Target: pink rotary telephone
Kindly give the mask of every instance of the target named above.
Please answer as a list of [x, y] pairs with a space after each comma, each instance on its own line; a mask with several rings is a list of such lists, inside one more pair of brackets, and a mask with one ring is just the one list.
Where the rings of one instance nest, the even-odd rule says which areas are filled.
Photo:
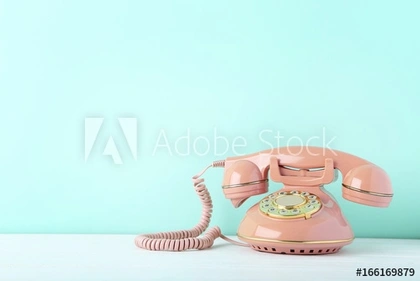
[[[354, 237], [351, 227], [343, 215], [335, 199], [323, 188], [324, 184], [334, 182], [337, 169], [343, 174], [342, 194], [345, 199], [361, 204], [377, 207], [386, 207], [390, 204], [393, 194], [390, 180], [385, 171], [379, 167], [359, 157], [335, 150], [330, 150], [320, 147], [298, 147], [282, 147], [244, 156], [234, 157], [215, 162], [193, 178], [194, 187], [203, 205], [201, 220], [193, 229], [189, 230], [141, 235], [136, 237], [135, 242], [138, 247], [150, 250], [181, 251], [188, 249], [203, 249], [211, 247], [218, 236], [232, 243], [248, 246], [257, 251], [285, 254], [326, 254], [338, 252], [342, 247], [351, 243]], [[230, 199], [234, 207], [238, 207], [251, 196], [262, 194], [268, 192], [268, 174], [273, 181], [284, 183], [283, 188], [265, 197], [248, 210], [237, 231], [237, 237], [245, 243], [236, 242], [223, 235], [218, 227], [213, 227], [201, 237], [198, 237], [208, 228], [212, 210], [212, 199], [200, 176], [210, 167], [224, 167], [224, 176], [222, 188], [226, 198]]]

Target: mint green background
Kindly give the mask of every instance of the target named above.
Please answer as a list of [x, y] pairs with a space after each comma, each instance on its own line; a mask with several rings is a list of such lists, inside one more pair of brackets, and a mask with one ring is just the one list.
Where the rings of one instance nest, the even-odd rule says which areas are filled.
[[[0, 156], [0, 233], [139, 233], [190, 228], [199, 220], [200, 204], [191, 186], [191, 177], [214, 160], [234, 155], [232, 148], [221, 156], [214, 153], [213, 130], [231, 141], [237, 136], [244, 136], [248, 145], [237, 149], [237, 153], [250, 153], [270, 147], [257, 137], [262, 130], [278, 131], [284, 138], [280, 145], [295, 136], [289, 144], [298, 144], [297, 137], [304, 140], [325, 133], [327, 140], [334, 139], [330, 146], [365, 158], [388, 170], [396, 193], [390, 208], [382, 209], [364, 206], [347, 201], [341, 197], [340, 179], [327, 188], [337, 198], [357, 237], [420, 238], [419, 213], [419, 106], [420, 22], [418, 1], [90, 1], [0, 1]], [[223, 170], [215, 169], [204, 174], [215, 203], [212, 225], [219, 225], [225, 234], [234, 234], [246, 210], [264, 195], [251, 198], [239, 209], [233, 208], [220, 189]], [[212, 150], [202, 157], [193, 152], [188, 156], [176, 155], [173, 145], [177, 138], [184, 136], [189, 128], [192, 140], [202, 135], [212, 140]], [[134, 161], [116, 121], [118, 117], [137, 117], [139, 121], [138, 161]], [[88, 161], [84, 162], [84, 117], [104, 116], [105, 122]], [[114, 137], [125, 164], [118, 166], [101, 153], [110, 134]], [[165, 130], [173, 155], [163, 148], [153, 151], [161, 130]], [[206, 143], [202, 142], [196, 148], [204, 152]], [[271, 184], [270, 192], [281, 187], [277, 184]], [[276, 147], [276, 141], [272, 134], [270, 140]], [[312, 145], [324, 145], [318, 139]], [[219, 154], [224, 150], [221, 140]]]

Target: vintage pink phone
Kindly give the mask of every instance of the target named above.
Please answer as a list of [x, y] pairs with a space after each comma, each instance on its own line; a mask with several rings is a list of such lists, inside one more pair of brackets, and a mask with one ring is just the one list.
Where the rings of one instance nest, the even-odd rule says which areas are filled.
[[[351, 227], [343, 215], [335, 199], [322, 186], [335, 181], [337, 169], [343, 174], [342, 194], [345, 199], [361, 204], [377, 207], [386, 207], [390, 204], [393, 194], [390, 179], [384, 170], [374, 164], [356, 156], [344, 152], [318, 147], [296, 146], [294, 147], [282, 147], [244, 156], [234, 157], [215, 162], [193, 178], [194, 187], [203, 205], [201, 220], [197, 226], [190, 230], [141, 235], [136, 237], [135, 242], [138, 247], [150, 250], [180, 251], [188, 249], [203, 249], [211, 247], [215, 239], [220, 237], [233, 243], [248, 246], [257, 251], [285, 254], [326, 254], [338, 252], [342, 247], [351, 243], [354, 237]], [[225, 197], [231, 200], [234, 207], [238, 207], [251, 196], [262, 194], [268, 192], [268, 176], [274, 181], [284, 183], [283, 188], [263, 198], [248, 210], [237, 231], [238, 238], [246, 243], [241, 243], [231, 240], [223, 235], [218, 227], [211, 228], [203, 236], [199, 237], [208, 227], [213, 206], [210, 195], [201, 176], [210, 167], [224, 167], [224, 177], [222, 187]]]

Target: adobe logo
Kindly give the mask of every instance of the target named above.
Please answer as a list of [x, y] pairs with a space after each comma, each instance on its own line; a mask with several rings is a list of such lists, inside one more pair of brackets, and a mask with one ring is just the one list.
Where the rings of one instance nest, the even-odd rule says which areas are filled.
[[[92, 150], [95, 144], [104, 121], [104, 118], [100, 117], [91, 117], [85, 118], [84, 127], [85, 138], [84, 139], [84, 152], [85, 162], [87, 161]], [[137, 160], [137, 146], [138, 138], [137, 134], [138, 130], [137, 123], [137, 118], [118, 118], [118, 122], [120, 126], [123, 136], [127, 144], [134, 159]], [[109, 136], [102, 154], [103, 155], [111, 156], [114, 163], [119, 165], [123, 164], [120, 153], [118, 150], [113, 137]]]

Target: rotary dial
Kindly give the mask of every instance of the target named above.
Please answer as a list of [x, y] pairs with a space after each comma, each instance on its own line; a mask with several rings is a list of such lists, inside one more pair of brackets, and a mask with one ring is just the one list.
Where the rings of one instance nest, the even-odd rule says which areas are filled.
[[270, 195], [261, 200], [259, 206], [260, 211], [265, 214], [271, 217], [288, 219], [305, 217], [304, 218], [308, 219], [315, 213], [319, 211], [322, 205], [320, 198], [315, 195], [308, 192], [302, 192], [294, 190], [292, 191], [281, 191]]

